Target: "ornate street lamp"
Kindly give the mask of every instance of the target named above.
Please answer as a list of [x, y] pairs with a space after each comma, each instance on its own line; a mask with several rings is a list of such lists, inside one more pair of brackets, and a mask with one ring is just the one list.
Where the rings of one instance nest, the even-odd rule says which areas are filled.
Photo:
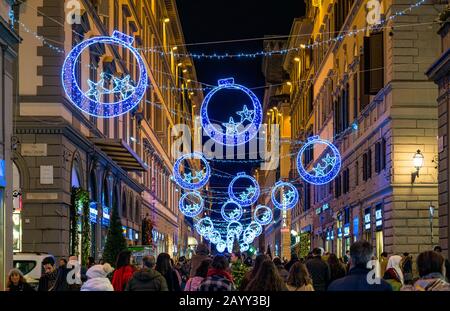
[[413, 184], [415, 181], [416, 177], [419, 177], [419, 172], [421, 168], [423, 165], [424, 157], [420, 150], [417, 150], [417, 151], [413, 157], [413, 164], [416, 169], [416, 171], [412, 173], [411, 174], [411, 183]]

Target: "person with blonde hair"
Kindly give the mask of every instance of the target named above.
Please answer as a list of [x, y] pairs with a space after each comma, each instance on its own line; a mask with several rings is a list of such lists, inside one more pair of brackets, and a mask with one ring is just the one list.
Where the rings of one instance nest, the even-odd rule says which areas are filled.
[[302, 262], [297, 262], [290, 268], [289, 275], [287, 280], [286, 285], [289, 291], [315, 291], [312, 284], [312, 280], [306, 267]]

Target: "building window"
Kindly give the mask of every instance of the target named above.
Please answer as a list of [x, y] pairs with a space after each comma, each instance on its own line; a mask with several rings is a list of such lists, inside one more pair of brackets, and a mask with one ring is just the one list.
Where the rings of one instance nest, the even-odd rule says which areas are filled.
[[335, 179], [335, 197], [337, 198], [341, 196], [342, 190], [341, 186], [342, 182], [341, 179], [341, 175], [339, 174]]
[[359, 163], [357, 160], [355, 163], [355, 186], [358, 186], [359, 184]]
[[381, 171], [381, 143], [379, 142], [378, 141], [375, 145], [375, 172], [378, 173]]
[[349, 170], [347, 167], [343, 172], [343, 192], [344, 194], [349, 192], [349, 181], [350, 183], [349, 174]]
[[383, 137], [381, 143], [381, 170], [384, 170], [386, 168], [387, 156], [387, 146], [386, 141]]
[[371, 95], [376, 95], [384, 86], [384, 60], [383, 37], [383, 32], [372, 33], [369, 37], [364, 37], [364, 72], [365, 78], [364, 93]]

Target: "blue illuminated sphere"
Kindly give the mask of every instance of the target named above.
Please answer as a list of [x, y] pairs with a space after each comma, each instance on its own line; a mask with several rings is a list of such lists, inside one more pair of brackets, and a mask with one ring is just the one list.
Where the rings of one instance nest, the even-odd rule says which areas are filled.
[[[308, 140], [306, 144], [302, 146], [297, 156], [297, 169], [299, 174], [302, 179], [311, 184], [317, 185], [321, 185], [326, 184], [333, 180], [339, 173], [341, 166], [341, 158], [339, 150], [330, 142], [319, 138], [318, 136], [313, 136], [308, 138]], [[315, 144], [320, 144], [325, 145], [325, 148], [329, 147], [333, 155], [327, 153], [325, 158], [313, 168], [314, 174], [307, 172], [302, 162], [304, 152], [311, 146]], [[332, 168], [328, 169], [329, 165]]]
[[[148, 78], [146, 66], [140, 54], [132, 45], [134, 38], [126, 35], [118, 31], [114, 31], [112, 36], [100, 36], [91, 38], [76, 45], [67, 56], [63, 64], [61, 77], [64, 90], [68, 98], [77, 108], [90, 115], [102, 118], [115, 117], [126, 113], [138, 105], [147, 90]], [[132, 53], [137, 62], [139, 69], [139, 80], [132, 94], [118, 101], [109, 103], [90, 98], [82, 91], [81, 87], [78, 83], [76, 64], [79, 61], [81, 53], [86, 49], [94, 45], [104, 45], [102, 44], [118, 45], [126, 49]]]
[[[201, 117], [202, 127], [209, 137], [218, 143], [225, 145], [239, 145], [244, 144], [256, 136], [262, 122], [262, 111], [260, 102], [256, 95], [249, 89], [239, 84], [235, 84], [233, 78], [228, 78], [226, 79], [222, 79], [218, 81], [218, 86], [211, 90], [204, 99], [201, 109]], [[215, 94], [222, 90], [238, 90], [244, 92], [251, 100], [253, 106], [252, 113], [252, 117], [249, 124], [243, 129], [232, 133], [225, 131], [220, 127], [211, 123], [208, 112], [208, 108], [210, 101]]]
[[[209, 179], [211, 174], [211, 170], [209, 164], [203, 154], [196, 152], [186, 154], [178, 158], [174, 165], [173, 174], [175, 182], [181, 187], [185, 189], [194, 190], [204, 187], [207, 183]], [[193, 177], [191, 172], [191, 180], [187, 180], [181, 176], [180, 169], [183, 162], [183, 161], [190, 159], [200, 159], [203, 165], [206, 172], [203, 174], [202, 172], [202, 178], [196, 180], [196, 182], [192, 182]]]
[[[204, 205], [204, 200], [200, 194], [199, 192], [195, 191], [191, 192], [187, 192], [182, 195], [179, 201], [179, 209], [185, 216], [190, 217], [194, 217], [198, 215], [202, 212]], [[190, 204], [186, 204], [185, 200], [189, 200]], [[194, 200], [191, 199], [194, 198]]]
[[[297, 189], [290, 183], [286, 182], [278, 181], [272, 190], [271, 197], [272, 202], [276, 208], [284, 210], [292, 209], [298, 203], [299, 195]], [[280, 202], [276, 197], [277, 192], [280, 192], [282, 198]]]
[[273, 219], [273, 215], [272, 211], [269, 207], [262, 205], [258, 205], [254, 211], [254, 221], [260, 224], [261, 225], [265, 225], [269, 224], [272, 220]]
[[[229, 222], [233, 221], [237, 221], [241, 218], [243, 214], [243, 210], [241, 206], [236, 202], [232, 200], [228, 200], [227, 202], [222, 205], [221, 212], [223, 219]], [[231, 208], [233, 210], [227, 210]]]
[[[229, 196], [232, 200], [245, 207], [253, 204], [257, 201], [260, 194], [260, 188], [255, 178], [243, 172], [240, 172], [233, 178], [228, 187], [228, 192]], [[251, 182], [252, 186], [248, 188], [237, 196], [234, 190], [234, 184], [241, 179], [246, 179]], [[252, 191], [248, 190], [251, 189]]]

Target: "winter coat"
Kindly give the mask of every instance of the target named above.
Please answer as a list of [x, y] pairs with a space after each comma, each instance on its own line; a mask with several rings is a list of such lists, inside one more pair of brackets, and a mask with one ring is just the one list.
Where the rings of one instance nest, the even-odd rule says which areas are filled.
[[54, 269], [52, 272], [43, 274], [40, 278], [39, 280], [38, 291], [55, 291], [56, 289], [57, 282], [58, 278], [58, 270]]
[[214, 269], [210, 268], [208, 272], [208, 276], [204, 279], [199, 288], [198, 291], [235, 291], [235, 286], [232, 277], [227, 271]]
[[173, 269], [169, 271], [164, 275], [162, 276], [165, 278], [167, 285], [168, 291], [173, 291], [177, 292], [181, 291], [180, 283], [179, 282], [178, 275], [175, 269]]
[[328, 285], [330, 281], [331, 276], [330, 269], [328, 264], [322, 260], [320, 256], [316, 256], [306, 261], [306, 266], [313, 281], [313, 286], [316, 291], [326, 291]]
[[414, 283], [414, 285], [406, 285], [401, 288], [401, 291], [450, 291], [450, 283], [446, 282], [444, 276], [439, 273], [432, 273], [428, 275], [421, 278]]
[[109, 269], [112, 269], [109, 264], [107, 265], [95, 265], [88, 269], [86, 275], [88, 279], [82, 286], [80, 291], [114, 291], [113, 286], [107, 276], [110, 271]]
[[167, 283], [165, 279], [158, 271], [152, 269], [144, 268], [143, 269], [134, 273], [132, 278], [128, 282], [125, 290], [128, 291], [168, 291]]
[[346, 269], [344, 265], [339, 262], [334, 265], [330, 265], [330, 283], [335, 280], [344, 277], [346, 274]]
[[403, 285], [397, 271], [393, 268], [388, 268], [390, 269], [387, 269], [383, 277], [383, 279], [391, 285], [393, 291], [399, 291], [402, 287]]
[[381, 279], [378, 285], [375, 281], [373, 285], [367, 281], [367, 277], [372, 270], [360, 267], [356, 267], [349, 270], [348, 274], [344, 277], [336, 280], [331, 283], [328, 288], [328, 291], [392, 291], [392, 287], [385, 280]]
[[197, 276], [193, 277], [188, 280], [184, 289], [184, 291], [197, 291], [200, 286], [202, 282], [205, 278]]
[[35, 291], [32, 286], [25, 282], [19, 282], [19, 284], [15, 285], [11, 283], [8, 289], [8, 291], [13, 292], [17, 292], [22, 291], [27, 292], [31, 292]]
[[133, 266], [129, 265], [127, 265], [115, 270], [113, 275], [112, 284], [114, 288], [114, 291], [122, 291], [125, 289], [126, 285], [128, 282], [132, 277], [135, 270]]

